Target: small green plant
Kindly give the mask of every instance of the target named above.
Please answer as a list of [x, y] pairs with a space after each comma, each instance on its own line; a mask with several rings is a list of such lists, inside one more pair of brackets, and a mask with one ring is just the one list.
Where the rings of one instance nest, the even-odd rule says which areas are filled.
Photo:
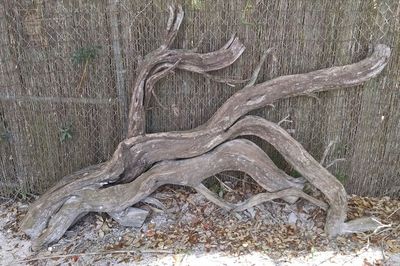
[[17, 199], [22, 201], [23, 202], [27, 202], [37, 198], [37, 196], [27, 191], [23, 188], [22, 187], [15, 191], [15, 193], [13, 197], [15, 201]]
[[242, 24], [252, 26], [256, 25], [253, 23], [248, 22], [246, 18], [247, 18], [249, 14], [253, 11], [254, 7], [252, 3], [251, 4], [251, 0], [247, 0], [245, 6], [242, 11], [241, 17], [240, 19]]
[[83, 65], [82, 75], [81, 76], [79, 84], [77, 88], [77, 90], [80, 94], [82, 84], [86, 76], [89, 63], [94, 61], [93, 60], [98, 56], [99, 51], [101, 48], [101, 46], [90, 46], [86, 47], [83, 47], [76, 50], [72, 56], [72, 60], [74, 64], [79, 65]]
[[202, 10], [204, 8], [204, 4], [203, 0], [189, 0], [189, 5], [191, 10]]
[[340, 172], [335, 175], [336, 177], [342, 184], [346, 182], [349, 178], [346, 174]]
[[225, 192], [225, 188], [223, 187], [218, 179], [214, 177], [213, 177], [206, 180], [205, 184], [209, 189], [211, 191], [215, 193], [220, 197], [222, 198], [224, 196]]
[[24, 202], [26, 202], [28, 199], [28, 193], [27, 193], [24, 191], [20, 190], [16, 195], [16, 199], [17, 198], [23, 201]]
[[61, 128], [60, 129], [60, 139], [61, 143], [63, 143], [68, 140], [72, 139], [73, 134], [72, 133], [72, 125], [67, 125], [69, 126], [65, 126]]
[[290, 176], [293, 176], [291, 177], [297, 178], [301, 177], [301, 174], [297, 171], [294, 169], [290, 172]]
[[87, 47], [83, 47], [76, 50], [72, 56], [73, 63], [78, 65], [79, 64], [87, 64], [87, 62], [90, 62], [94, 60], [98, 55], [98, 53], [101, 48], [101, 46], [89, 46]]
[[208, 188], [215, 193], [220, 197], [222, 198], [224, 195], [224, 189], [219, 182], [215, 182], [217, 183], [214, 183]]

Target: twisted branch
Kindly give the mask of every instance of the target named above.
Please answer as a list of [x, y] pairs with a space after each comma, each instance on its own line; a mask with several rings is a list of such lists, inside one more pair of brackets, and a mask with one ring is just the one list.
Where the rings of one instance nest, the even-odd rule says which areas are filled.
[[[207, 72], [224, 68], [234, 63], [244, 50], [243, 45], [235, 35], [220, 49], [214, 52], [202, 54], [187, 50], [171, 50], [170, 46], [173, 42], [183, 18], [182, 7], [171, 7], [165, 38], [160, 47], [144, 58], [140, 65], [133, 91], [129, 114], [128, 138], [119, 144], [111, 159], [104, 163], [86, 168], [63, 179], [31, 205], [22, 225], [24, 232], [34, 239], [36, 249], [58, 240], [71, 225], [84, 214], [93, 211], [118, 213], [149, 196], [157, 188], [165, 184], [175, 184], [193, 187], [209, 199], [222, 207], [236, 211], [240, 211], [265, 201], [280, 198], [293, 202], [300, 196], [327, 211], [325, 230], [328, 235], [333, 236], [362, 228], [359, 221], [346, 222], [346, 193], [342, 185], [295, 140], [280, 126], [259, 117], [243, 116], [258, 108], [272, 104], [277, 100], [298, 95], [308, 95], [315, 92], [358, 85], [379, 74], [387, 63], [391, 51], [386, 45], [377, 45], [373, 54], [360, 62], [340, 67], [335, 67], [319, 70], [304, 74], [284, 76], [263, 83], [255, 84], [264, 56], [247, 85], [227, 100], [208, 122], [197, 128], [188, 131], [145, 134], [145, 105], [152, 94], [155, 83], [177, 68], [211, 77]], [[227, 170], [241, 171], [247, 173], [267, 191], [244, 202], [232, 205], [217, 198], [200, 184], [205, 178]], [[326, 197], [327, 203], [322, 202], [302, 192], [303, 182], [298, 182], [276, 167], [267, 155], [251, 141], [234, 138], [247, 135], [258, 136], [273, 145], [293, 167], [311, 184], [320, 190]]]

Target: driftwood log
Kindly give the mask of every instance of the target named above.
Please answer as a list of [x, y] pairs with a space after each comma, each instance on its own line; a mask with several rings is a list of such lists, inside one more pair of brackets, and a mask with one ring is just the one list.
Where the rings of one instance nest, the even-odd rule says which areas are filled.
[[[249, 80], [237, 80], [213, 76], [209, 72], [231, 66], [246, 48], [235, 35], [219, 50], [204, 54], [191, 50], [179, 50], [170, 48], [176, 36], [184, 15], [182, 8], [178, 6], [169, 8], [170, 13], [165, 36], [160, 47], [146, 56], [140, 63], [130, 105], [127, 137], [118, 146], [111, 159], [103, 163], [89, 167], [65, 177], [31, 205], [22, 225], [22, 230], [33, 239], [33, 249], [38, 249], [60, 239], [68, 228], [89, 212], [106, 212], [123, 224], [126, 216], [141, 218], [146, 217], [146, 212], [131, 206], [144, 200], [163, 184], [177, 184], [191, 187], [219, 206], [228, 210], [239, 211], [272, 199], [280, 198], [292, 203], [301, 197], [327, 211], [325, 230], [331, 238], [341, 234], [376, 229], [380, 224], [375, 218], [365, 218], [346, 222], [347, 195], [342, 184], [319, 163], [294, 139], [281, 127], [260, 117], [245, 115], [250, 111], [269, 105], [280, 99], [322, 91], [359, 85], [379, 74], [387, 64], [391, 50], [385, 45], [376, 45], [373, 53], [365, 59], [354, 64], [324, 69], [302, 74], [279, 77], [259, 84], [255, 84], [262, 61]], [[145, 134], [145, 108], [151, 97], [155, 97], [153, 90], [155, 83], [175, 69], [198, 73], [220, 82], [235, 84], [247, 82], [245, 86], [226, 101], [206, 123], [189, 131]], [[237, 204], [229, 203], [220, 198], [203, 185], [202, 181], [210, 176], [228, 170], [246, 172], [267, 191]], [[297, 179], [290, 176], [276, 166], [264, 151], [251, 141], [239, 137], [249, 135], [257, 136], [273, 145], [303, 178]], [[304, 181], [308, 182], [325, 195], [326, 203], [303, 192]]]

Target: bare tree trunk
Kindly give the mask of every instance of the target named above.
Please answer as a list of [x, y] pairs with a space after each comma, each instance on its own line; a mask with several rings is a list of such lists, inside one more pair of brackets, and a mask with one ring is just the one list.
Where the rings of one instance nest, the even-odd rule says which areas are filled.
[[[224, 68], [234, 63], [244, 50], [244, 45], [234, 36], [218, 51], [202, 54], [186, 50], [174, 50], [170, 49], [183, 18], [182, 7], [171, 7], [166, 35], [160, 47], [145, 57], [140, 66], [131, 101], [129, 113], [127, 138], [121, 142], [110, 160], [84, 169], [64, 178], [32, 204], [22, 226], [23, 231], [33, 239], [35, 250], [58, 240], [73, 223], [88, 212], [108, 212], [119, 221], [128, 213], [135, 215], [135, 210], [128, 212], [127, 208], [145, 199], [159, 187], [165, 184], [178, 184], [192, 187], [211, 201], [223, 208], [236, 211], [242, 211], [259, 203], [277, 198], [292, 202], [301, 197], [327, 211], [325, 230], [331, 237], [352, 231], [373, 229], [378, 225], [370, 219], [356, 220], [345, 224], [347, 203], [345, 190], [341, 183], [322, 166], [294, 139], [278, 125], [259, 117], [245, 115], [249, 112], [272, 103], [283, 98], [358, 85], [378, 75], [386, 65], [390, 55], [390, 49], [384, 45], [377, 45], [373, 54], [361, 61], [350, 65], [319, 70], [304, 74], [284, 76], [258, 84], [254, 84], [261, 65], [255, 71], [248, 84], [225, 102], [208, 122], [197, 128], [188, 131], [145, 134], [145, 107], [153, 92], [154, 84], [176, 68], [198, 73], [228, 84], [244, 83], [244, 81], [212, 76], [206, 72]], [[267, 192], [255, 196], [242, 203], [231, 204], [216, 196], [201, 183], [205, 178], [227, 170], [244, 171], [263, 187]], [[238, 137], [246, 135], [257, 136], [272, 144], [297, 171], [311, 184], [324, 194], [327, 202], [322, 202], [303, 192], [303, 184], [275, 166], [269, 157], [256, 144]], [[138, 210], [137, 215], [138, 219], [143, 219], [144, 213]]]

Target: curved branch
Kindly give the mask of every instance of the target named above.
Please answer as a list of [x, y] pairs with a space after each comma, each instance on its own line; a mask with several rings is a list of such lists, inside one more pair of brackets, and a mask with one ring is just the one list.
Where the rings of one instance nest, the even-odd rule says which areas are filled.
[[296, 188], [289, 188], [274, 192], [268, 192], [260, 193], [251, 197], [245, 201], [240, 203], [231, 203], [227, 202], [219, 197], [202, 184], [198, 184], [200, 185], [193, 187], [197, 192], [203, 195], [207, 199], [222, 208], [226, 210], [232, 210], [238, 212], [243, 211], [247, 209], [265, 202], [270, 201], [275, 199], [291, 197], [303, 198], [309, 201], [315, 205], [326, 211], [330, 207], [326, 203], [319, 200], [311, 196]]
[[247, 209], [265, 202], [280, 198], [289, 197], [287, 196], [294, 197], [300, 197], [305, 199], [324, 210], [327, 210], [329, 207], [329, 205], [309, 195], [298, 189], [294, 188], [290, 188], [279, 191], [260, 193], [250, 198], [244, 202], [236, 205], [233, 211], [243, 211]]
[[[175, 39], [184, 16], [184, 13], [181, 5], [176, 6], [169, 6], [169, 17], [166, 28], [166, 35], [160, 47], [147, 55], [145, 59], [141, 61], [138, 67], [139, 71], [134, 86], [129, 109], [127, 138], [145, 134], [145, 108], [144, 101], [147, 94], [149, 98], [152, 94], [152, 89], [154, 83], [166, 75], [170, 71], [167, 71], [160, 75], [157, 71], [152, 70], [157, 69], [159, 65], [168, 64], [174, 67], [179, 64], [178, 68], [198, 73], [203, 73], [227, 67], [235, 61], [240, 56], [245, 47], [239, 42], [237, 38], [233, 37], [218, 51], [204, 54], [200, 54], [189, 50], [168, 50]], [[156, 78], [151, 76], [156, 74]], [[150, 84], [145, 84], [151, 80]]]
[[167, 27], [165, 39], [161, 47], [164, 49], [170, 47], [175, 39], [178, 32], [184, 16], [184, 12], [181, 5], [178, 5], [178, 7], [174, 6], [170, 6], [168, 7], [169, 13], [169, 18], [167, 23]]
[[[90, 196], [85, 196], [85, 205], [99, 204], [97, 211], [106, 211], [107, 203], [100, 201], [103, 194], [109, 202], [110, 198], [105, 195], [121, 195], [118, 197], [112, 197], [113, 211], [117, 211], [116, 206], [123, 209], [149, 195], [152, 191], [147, 188], [154, 186], [154, 181], [158, 186], [166, 183], [197, 186], [203, 178], [222, 171], [235, 170], [246, 172], [268, 191], [278, 191], [287, 188], [300, 186], [284, 176], [283, 172], [275, 167], [268, 157], [256, 145], [248, 143], [239, 145], [239, 140], [234, 140], [220, 145], [213, 151], [200, 156], [185, 160], [171, 161], [163, 161], [141, 175], [129, 184], [116, 185], [100, 190], [89, 189], [81, 186], [73, 190], [75, 195], [91, 193]], [[234, 138], [240, 135], [255, 135], [268, 141], [308, 180], [326, 195], [331, 206], [328, 212], [328, 220], [334, 224], [338, 223], [341, 225], [345, 218], [345, 202], [340, 192], [344, 192], [340, 183], [333, 177], [308, 154], [301, 145], [296, 142], [286, 131], [278, 126], [261, 118], [249, 116], [239, 121], [224, 134], [218, 136], [219, 144], [229, 138]], [[58, 208], [53, 208], [55, 201], [65, 199], [65, 192], [60, 193], [64, 188], [56, 193], [51, 193], [52, 204], [46, 205], [46, 210], [54, 209], [46, 216], [40, 212], [43, 205], [39, 208], [32, 207], [28, 213], [35, 224], [32, 230], [40, 234], [49, 219]], [[207, 157], [211, 159], [202, 164], [195, 160]], [[186, 171], [187, 178], [181, 178], [177, 171]], [[170, 179], [165, 183], [165, 179], [171, 176], [180, 179], [175, 183]], [[209, 140], [208, 149], [218, 144], [213, 140]], [[142, 184], [146, 189], [146, 194], [137, 191]], [[123, 190], [133, 186], [134, 191], [128, 192]], [[219, 151], [217, 157], [211, 157], [214, 151]], [[136, 195], [133, 199], [125, 199], [129, 195]], [[88, 210], [84, 208], [78, 211], [95, 211], [95, 209]], [[170, 148], [169, 152], [178, 150]], [[238, 160], [230, 161], [236, 156]], [[209, 166], [204, 170], [204, 164]], [[141, 160], [132, 160], [139, 163]], [[195, 141], [191, 140], [192, 146]], [[286, 143], [289, 145], [281, 145]]]
[[242, 89], [245, 89], [252, 86], [256, 83], [258, 76], [262, 66], [264, 63], [266, 59], [268, 54], [270, 54], [273, 50], [273, 48], [270, 48], [265, 51], [264, 52], [258, 64], [254, 70], [252, 75], [250, 79], [248, 84], [246, 84], [246, 86]]
[[[387, 46], [380, 44], [375, 47], [374, 53], [368, 58], [357, 63], [341, 67], [334, 67], [311, 72], [306, 74], [291, 75], [277, 78], [266, 82], [251, 86], [246, 86], [244, 90], [237, 92], [219, 109], [204, 127], [209, 126], [228, 127], [235, 121], [245, 114], [253, 110], [270, 104], [279, 99], [299, 95], [306, 95], [329, 88], [348, 87], [358, 85], [380, 73], [387, 63], [391, 51]], [[235, 61], [244, 51], [244, 46], [234, 37], [218, 51], [205, 54], [200, 54], [184, 50], [170, 50], [164, 45], [150, 54], [142, 63], [135, 83], [129, 111], [128, 138], [144, 134], [145, 128], [144, 98], [146, 94], [146, 86], [145, 81], [150, 78], [149, 74], [157, 64], [166, 63], [175, 64], [180, 61], [177, 68], [197, 73], [203, 73], [227, 67]], [[174, 29], [178, 29], [183, 16], [183, 12], [179, 6], [180, 13], [176, 16]], [[169, 40], [173, 40], [175, 30], [171, 30]]]
[[376, 231], [382, 228], [389, 227], [391, 227], [391, 224], [382, 224], [377, 218], [373, 217], [364, 217], [356, 219], [355, 219], [345, 223], [343, 225], [341, 233], [342, 234], [360, 233], [368, 231]]
[[[86, 189], [75, 191], [74, 196], [69, 197], [50, 218], [45, 230], [41, 230], [41, 233], [35, 242], [36, 247], [46, 245], [59, 239], [81, 213], [94, 212], [119, 212], [148, 196], [159, 187], [166, 184], [182, 185], [197, 188], [205, 178], [221, 172], [231, 170], [244, 172], [248, 174], [264, 188], [271, 192], [280, 191], [289, 188], [299, 188], [298, 184], [287, 178], [283, 171], [279, 170], [262, 150], [249, 140], [241, 139], [235, 139], [222, 144], [213, 150], [200, 156], [184, 160], [176, 160], [164, 161], [157, 164], [130, 183], [111, 186], [99, 189]], [[286, 196], [281, 192], [281, 196]]]
[[[264, 105], [270, 104], [277, 99], [312, 91], [322, 91], [325, 85], [329, 87], [355, 85], [378, 74], [387, 63], [390, 52], [389, 48], [383, 45], [378, 45], [372, 56], [358, 63], [348, 66], [336, 67], [306, 74], [282, 77], [249, 88], [235, 94], [218, 110], [216, 115], [205, 125], [196, 129], [183, 132], [156, 133], [143, 136], [138, 136], [121, 142], [111, 160], [88, 171], [81, 171], [62, 181], [33, 204], [29, 211], [23, 224], [24, 231], [34, 237], [42, 232], [52, 214], [56, 212], [60, 205], [68, 199], [73, 192], [88, 188], [97, 188], [105, 183], [114, 183], [121, 179], [128, 181], [133, 180], [154, 163], [164, 160], [193, 157], [208, 151], [220, 144], [227, 139], [244, 134], [243, 129], [247, 121], [251, 124], [249, 119], [243, 119], [231, 127], [240, 115]], [[306, 169], [299, 172], [324, 193], [331, 183], [329, 180], [336, 180], [325, 170], [319, 169], [318, 163], [295, 141], [290, 139], [296, 149], [294, 155], [286, 153], [291, 159], [291, 164], [300, 164], [311, 160], [315, 168], [323, 171], [325, 178], [321, 178]], [[334, 183], [333, 187], [339, 189], [326, 192], [331, 203], [339, 199], [329, 210], [327, 227], [333, 228], [331, 234], [334, 235], [341, 230], [333, 225], [340, 225], [345, 218], [345, 210], [341, 207], [346, 205], [345, 193], [341, 184]], [[307, 87], [307, 80], [311, 86]], [[249, 130], [245, 134], [252, 134]], [[297, 162], [297, 158], [304, 158]], [[222, 115], [225, 111], [227, 115]]]
[[147, 79], [146, 86], [146, 91], [144, 96], [145, 102], [146, 100], [145, 107], [147, 107], [148, 106], [151, 99], [151, 95], [153, 95], [154, 91], [153, 91], [155, 83], [167, 75], [171, 72], [176, 68], [180, 61], [178, 60], [175, 64], [165, 63], [155, 69], [153, 74]]
[[205, 126], [217, 126], [223, 128], [229, 127], [235, 121], [250, 111], [257, 109], [272, 103], [279, 99], [322, 91], [327, 91], [333, 89], [344, 88], [359, 85], [377, 75], [381, 72], [388, 62], [390, 55], [390, 48], [382, 43], [375, 46], [373, 54], [369, 57], [359, 62], [353, 64], [342, 66], [328, 68], [311, 72], [304, 74], [291, 75], [279, 77], [263, 83], [261, 83], [237, 92], [224, 103], [207, 123]]
[[304, 74], [284, 76], [262, 83], [254, 85], [261, 63], [257, 67], [249, 84], [229, 98], [207, 123], [195, 129], [183, 132], [158, 133], [145, 135], [145, 96], [151, 95], [155, 82], [175, 68], [202, 74], [227, 67], [235, 62], [244, 50], [243, 44], [234, 36], [218, 51], [202, 54], [193, 51], [169, 49], [175, 38], [183, 18], [183, 9], [170, 7], [165, 39], [160, 47], [148, 55], [139, 65], [139, 71], [133, 89], [131, 104], [130, 103], [127, 139], [120, 143], [112, 158], [108, 162], [82, 170], [64, 179], [33, 204], [24, 220], [23, 230], [33, 238], [37, 237], [36, 246], [45, 245], [60, 238], [67, 229], [79, 217], [90, 211], [105, 212], [118, 212], [142, 200], [163, 184], [175, 184], [191, 186], [201, 190], [200, 182], [206, 177], [223, 171], [232, 170], [246, 172], [270, 193], [256, 196], [236, 207], [239, 210], [275, 196], [286, 194], [281, 191], [288, 190], [292, 195], [305, 197], [321, 207], [326, 208], [324, 204], [295, 189], [302, 186], [276, 167], [264, 152], [254, 144], [246, 140], [226, 140], [245, 135], [254, 135], [262, 138], [274, 146], [299, 173], [326, 196], [329, 205], [325, 229], [326, 233], [331, 236], [357, 229], [362, 222], [344, 223], [346, 216], [346, 193], [342, 185], [284, 130], [277, 125], [260, 118], [249, 117], [239, 120], [245, 114], [258, 108], [269, 105], [279, 99], [300, 95], [310, 95], [315, 92], [358, 85], [380, 73], [387, 63], [391, 51], [386, 45], [376, 45], [373, 55], [357, 63], [340, 67], [333, 67]]
[[[234, 63], [240, 56], [243, 52], [245, 48], [238, 38], [235, 37], [230, 39], [224, 47], [216, 51], [202, 54], [193, 52], [188, 50], [178, 50], [158, 49], [149, 54], [142, 62], [138, 68], [139, 72], [134, 85], [129, 112], [128, 123], [128, 137], [132, 137], [144, 134], [145, 128], [145, 120], [144, 101], [145, 95], [150, 95], [149, 91], [159, 79], [167, 74], [152, 79], [152, 75], [159, 75], [159, 71], [153, 71], [161, 66], [172, 66], [179, 69], [201, 74], [225, 68]], [[148, 87], [148, 81], [154, 79], [152, 83]]]
[[193, 187], [197, 192], [203, 195], [206, 199], [220, 207], [226, 210], [231, 210], [235, 208], [235, 205], [231, 203], [227, 202], [219, 197], [216, 196], [215, 193], [211, 192], [206, 186], [201, 183], [198, 185]]
[[144, 105], [145, 89], [145, 82], [150, 78], [149, 75], [152, 70], [158, 63], [162, 63], [161, 60], [166, 51], [175, 39], [183, 18], [184, 14], [182, 7], [179, 4], [178, 8], [174, 5], [168, 5], [169, 17], [167, 23], [165, 37], [160, 47], [146, 56], [145, 60], [140, 60], [138, 68], [139, 70], [134, 85], [129, 108], [128, 121], [127, 137], [131, 137], [144, 134], [145, 132], [145, 109]]

